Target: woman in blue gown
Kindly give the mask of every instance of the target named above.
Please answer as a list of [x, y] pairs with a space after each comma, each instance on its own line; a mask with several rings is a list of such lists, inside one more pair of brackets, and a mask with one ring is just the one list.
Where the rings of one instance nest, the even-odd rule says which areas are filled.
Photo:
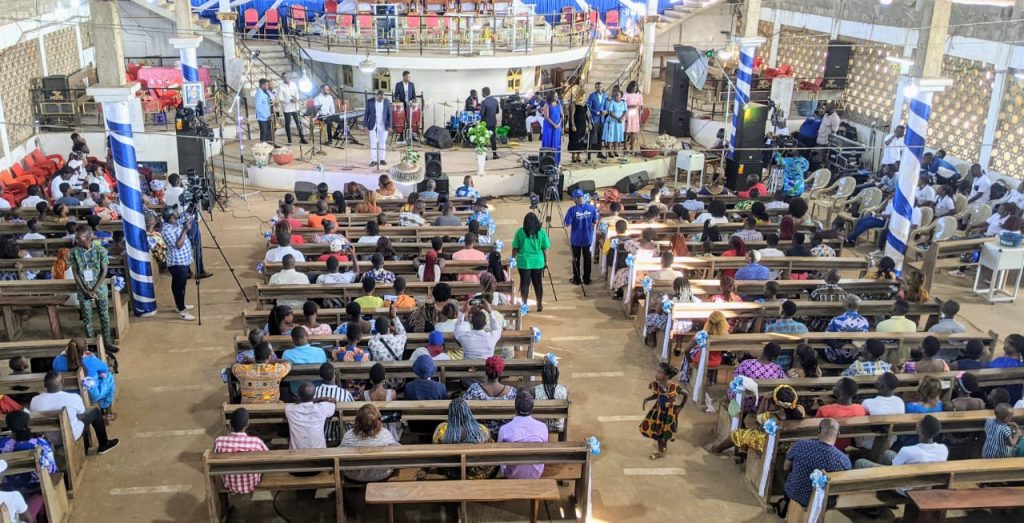
[[75, 372], [81, 367], [86, 375], [85, 387], [89, 394], [92, 403], [98, 405], [108, 419], [112, 418], [111, 408], [116, 392], [116, 385], [114, 377], [107, 364], [87, 349], [87, 342], [82, 338], [74, 338], [69, 342], [65, 351], [53, 359], [52, 367], [55, 372]]
[[546, 96], [546, 102], [543, 108], [543, 113], [544, 119], [542, 131], [541, 149], [554, 150], [554, 157], [556, 166], [560, 164], [560, 154], [562, 138], [562, 123], [561, 112], [562, 108], [554, 91], [549, 91]]

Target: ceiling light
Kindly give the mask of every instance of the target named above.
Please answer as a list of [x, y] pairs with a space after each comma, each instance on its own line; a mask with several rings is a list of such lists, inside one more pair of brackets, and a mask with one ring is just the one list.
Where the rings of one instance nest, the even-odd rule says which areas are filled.
[[313, 86], [311, 80], [304, 74], [297, 84], [301, 92], [308, 94], [312, 92]]
[[374, 72], [377, 66], [374, 62], [370, 60], [368, 54], [363, 61], [359, 62], [358, 67], [361, 72], [369, 74]]
[[913, 66], [916, 62], [912, 59], [907, 57], [895, 56], [885, 56], [887, 61], [902, 65], [909, 66]]

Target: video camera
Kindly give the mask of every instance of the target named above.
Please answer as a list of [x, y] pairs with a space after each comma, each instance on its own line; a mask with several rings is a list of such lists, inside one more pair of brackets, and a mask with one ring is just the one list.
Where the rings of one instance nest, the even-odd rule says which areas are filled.
[[186, 169], [186, 187], [180, 196], [178, 203], [181, 207], [184, 215], [191, 215], [196, 213], [200, 209], [206, 211], [210, 210], [212, 202], [208, 178], [205, 176], [200, 176], [195, 169]]
[[202, 118], [204, 114], [204, 108], [202, 103], [198, 103], [194, 109], [182, 105], [177, 108], [175, 116], [175, 129], [178, 131], [189, 131], [198, 136], [210, 138], [214, 136], [213, 130], [209, 126]]

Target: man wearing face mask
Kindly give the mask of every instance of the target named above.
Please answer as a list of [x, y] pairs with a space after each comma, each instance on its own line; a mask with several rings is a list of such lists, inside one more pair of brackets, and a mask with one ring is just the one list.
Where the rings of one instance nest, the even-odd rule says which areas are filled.
[[370, 167], [386, 165], [386, 151], [387, 135], [392, 127], [392, 109], [391, 102], [385, 99], [383, 91], [378, 89], [373, 100], [367, 101], [364, 117], [364, 127], [370, 135], [371, 158]]

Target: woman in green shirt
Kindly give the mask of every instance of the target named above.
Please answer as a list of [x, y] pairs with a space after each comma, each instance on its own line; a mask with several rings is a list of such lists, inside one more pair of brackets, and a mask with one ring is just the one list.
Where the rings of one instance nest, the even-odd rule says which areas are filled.
[[536, 294], [536, 309], [539, 313], [543, 310], [542, 303], [543, 290], [542, 285], [543, 272], [547, 265], [546, 252], [551, 246], [547, 233], [542, 228], [538, 217], [534, 212], [529, 212], [525, 215], [522, 227], [517, 230], [514, 236], [512, 247], [512, 257], [516, 259], [516, 264], [520, 279], [520, 293], [523, 303], [527, 303], [531, 281]]

